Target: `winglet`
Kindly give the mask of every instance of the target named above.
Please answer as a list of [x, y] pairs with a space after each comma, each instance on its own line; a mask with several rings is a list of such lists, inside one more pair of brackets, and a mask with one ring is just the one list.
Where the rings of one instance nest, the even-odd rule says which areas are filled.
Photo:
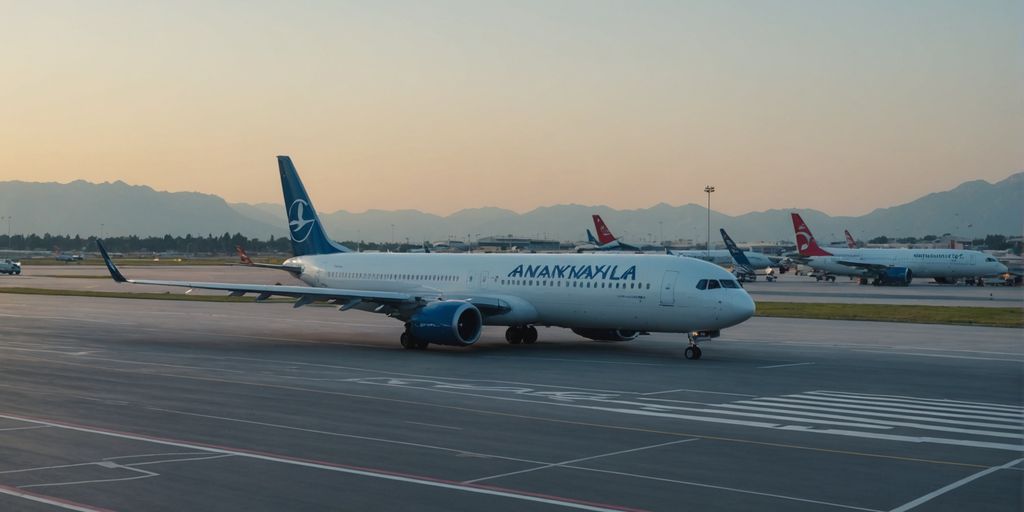
[[118, 269], [111, 259], [101, 241], [97, 238], [96, 242], [100, 251], [105, 264], [115, 282], [119, 282], [119, 283], [128, 281]]

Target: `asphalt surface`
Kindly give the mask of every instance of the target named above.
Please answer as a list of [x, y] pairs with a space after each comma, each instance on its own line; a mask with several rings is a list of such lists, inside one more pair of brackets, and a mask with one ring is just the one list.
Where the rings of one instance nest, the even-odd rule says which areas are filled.
[[[653, 334], [628, 343], [593, 343], [562, 329], [543, 329], [537, 345], [507, 345], [501, 329], [491, 327], [474, 347], [403, 351], [398, 345], [401, 324], [380, 315], [322, 307], [291, 308], [288, 304], [225, 304], [0, 294], [0, 510], [755, 510], [1020, 510], [1024, 504], [1024, 396], [1024, 341], [1018, 329], [755, 318], [705, 344], [701, 361], [684, 360], [684, 336]], [[85, 284], [100, 280], [62, 279]]]

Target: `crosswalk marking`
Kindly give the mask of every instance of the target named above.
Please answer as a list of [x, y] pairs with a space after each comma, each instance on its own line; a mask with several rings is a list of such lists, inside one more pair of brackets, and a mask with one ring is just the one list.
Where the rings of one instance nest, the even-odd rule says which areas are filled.
[[[1021, 426], [1013, 424], [997, 424], [928, 417], [918, 416], [907, 416], [903, 415], [863, 411], [858, 415], [874, 417], [911, 419], [915, 421], [922, 421], [940, 423], [952, 425], [971, 426], [1001, 429], [1020, 430]], [[750, 401], [743, 401], [732, 404], [721, 404], [716, 407], [757, 411], [770, 411], [778, 409], [768, 409], [754, 405], [735, 405], [739, 404], [758, 404], [758, 402]], [[831, 412], [847, 412], [843, 409], [785, 404], [779, 404], [780, 407], [814, 411]], [[846, 418], [846, 416], [794, 411], [798, 414], [804, 414], [817, 417], [839, 417]]]
[[904, 402], [939, 405], [951, 405], [972, 408], [978, 408], [994, 410], [1006, 410], [1010, 412], [1024, 412], [1024, 406], [1009, 405], [978, 402], [970, 402], [945, 399], [939, 399], [917, 398], [899, 395], [858, 394], [854, 393], [835, 391], [820, 391], [809, 391], [805, 394], [814, 395], [833, 396], [851, 398], [860, 398], [877, 402], [882, 401], [887, 401]]
[[1019, 421], [1023, 417], [1019, 414], [996, 412], [989, 412], [982, 414], [978, 411], [966, 411], [959, 409], [946, 409], [939, 407], [924, 406], [916, 407], [908, 404], [898, 408], [890, 406], [883, 406], [861, 405], [861, 402], [855, 402], [847, 400], [829, 401], [803, 395], [787, 395], [783, 397], [773, 397], [756, 399], [768, 401], [797, 403], [840, 406], [845, 408], [884, 411], [912, 411], [918, 414], [929, 414], [937, 416], [942, 416], [954, 413], [962, 413], [973, 412], [975, 418], [982, 417], [1002, 418], [1008, 421]]

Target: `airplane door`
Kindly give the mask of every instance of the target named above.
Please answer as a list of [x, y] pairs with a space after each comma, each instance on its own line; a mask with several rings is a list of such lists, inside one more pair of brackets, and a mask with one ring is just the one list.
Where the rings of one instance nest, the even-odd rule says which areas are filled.
[[661, 285], [661, 299], [660, 304], [664, 306], [670, 306], [674, 305], [675, 301], [674, 289], [678, 273], [677, 271], [665, 271]]

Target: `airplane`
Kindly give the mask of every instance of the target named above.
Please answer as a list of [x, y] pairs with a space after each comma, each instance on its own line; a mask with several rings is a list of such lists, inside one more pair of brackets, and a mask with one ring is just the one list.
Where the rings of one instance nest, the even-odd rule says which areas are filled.
[[537, 326], [567, 327], [580, 336], [597, 341], [627, 341], [650, 332], [686, 333], [689, 342], [683, 353], [687, 359], [700, 359], [702, 354], [698, 342], [720, 336], [720, 330], [741, 323], [754, 315], [755, 303], [726, 270], [703, 261], [659, 255], [612, 254], [495, 254], [357, 253], [329, 239], [289, 156], [277, 157], [287, 214], [293, 255], [278, 267], [301, 281], [301, 285], [270, 285], [138, 279], [128, 279], [112, 262], [101, 240], [96, 241], [112, 279], [120, 283], [169, 286], [227, 291], [232, 297], [255, 293], [258, 302], [273, 296], [293, 297], [295, 308], [317, 302], [335, 305], [342, 311], [353, 309], [382, 313], [399, 320], [406, 326], [400, 338], [403, 349], [426, 349], [430, 344], [468, 347], [478, 341], [484, 325], [506, 326], [505, 338], [510, 344], [535, 343], [538, 338]]
[[592, 217], [597, 233], [596, 239], [589, 229], [586, 230], [588, 239], [589, 247], [578, 248], [577, 252], [588, 251], [608, 251], [631, 252], [643, 252], [640, 248], [626, 243], [614, 236], [598, 214], [594, 214]]
[[79, 262], [84, 260], [84, 257], [80, 254], [68, 253], [64, 253], [58, 246], [54, 246], [53, 251], [56, 261], [62, 261], [66, 263], [71, 262]]
[[[733, 274], [737, 276], [738, 281], [743, 282], [756, 280], [756, 273], [753, 265], [744, 253], [729, 236], [724, 229], [720, 229], [721, 235], [729, 253], [734, 261], [736, 262], [733, 268]], [[769, 267], [769, 272], [765, 278], [770, 282], [776, 279]]]
[[848, 230], [844, 230], [847, 246], [847, 248], [852, 249], [856, 249], [857, 245], [854, 239]]
[[800, 262], [828, 274], [858, 276], [860, 284], [891, 285], [908, 286], [914, 277], [954, 280], [961, 277], [970, 278], [993, 276], [1007, 273], [1007, 267], [995, 258], [978, 251], [947, 249], [929, 249], [831, 248], [826, 251], [819, 246], [806, 224], [798, 213], [792, 211], [791, 216], [795, 233]]

